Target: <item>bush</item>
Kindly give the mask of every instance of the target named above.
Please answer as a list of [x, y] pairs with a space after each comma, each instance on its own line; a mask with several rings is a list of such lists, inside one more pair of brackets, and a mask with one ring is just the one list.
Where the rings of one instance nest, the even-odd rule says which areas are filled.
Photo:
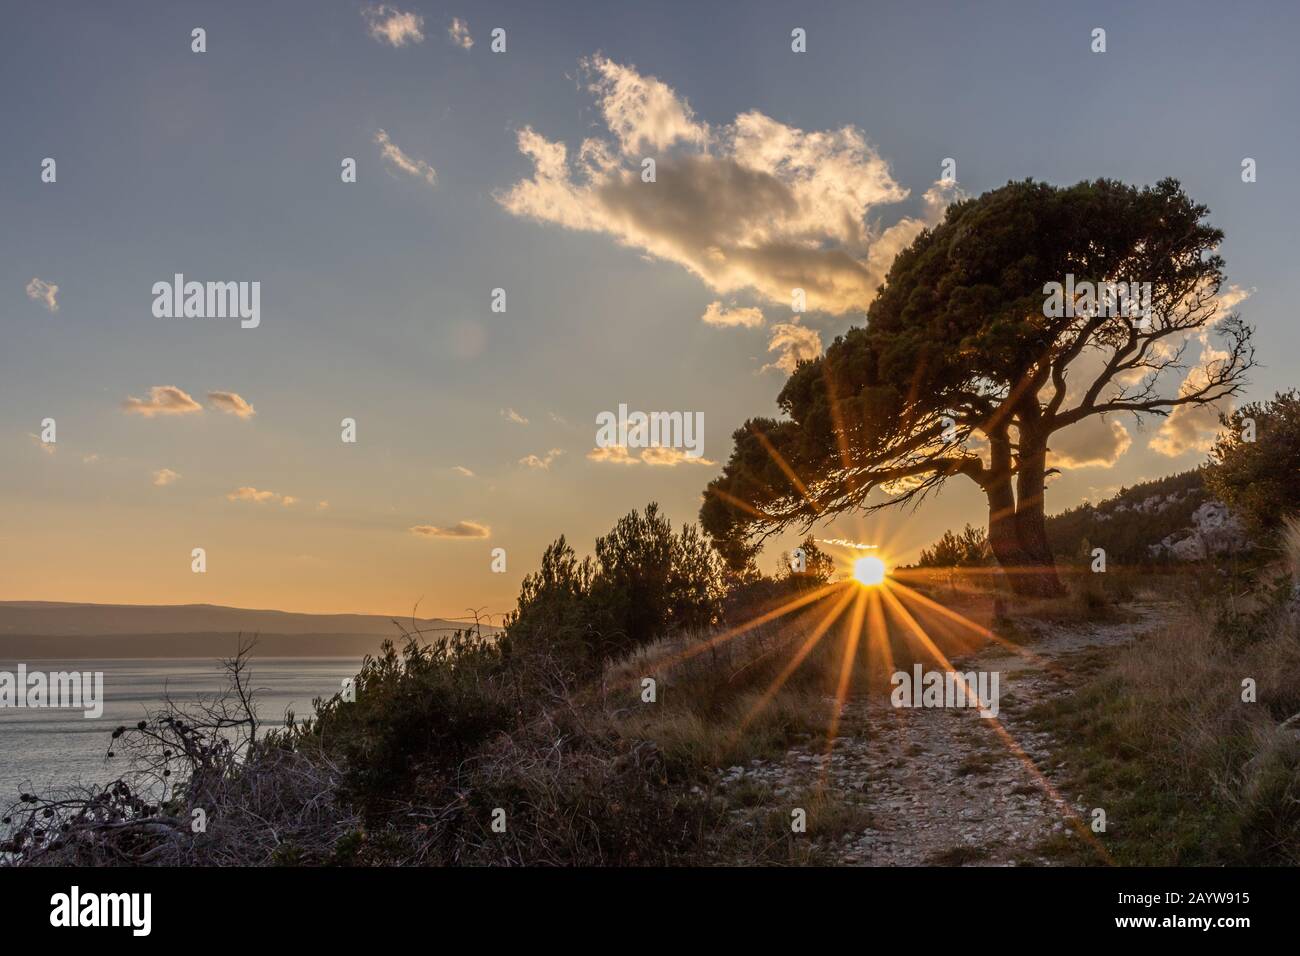
[[985, 531], [967, 524], [962, 532], [955, 534], [951, 531], [945, 531], [944, 535], [932, 546], [921, 551], [917, 564], [918, 567], [961, 567], [986, 565], [990, 563], [990, 552]]
[[356, 679], [354, 701], [337, 694], [326, 701], [316, 700], [316, 716], [289, 733], [296, 749], [318, 750], [346, 767], [341, 791], [344, 797], [372, 817], [416, 796], [438, 802], [454, 789], [459, 768], [490, 736], [515, 726], [519, 707], [496, 643], [472, 629], [422, 645], [412, 635], [400, 654], [388, 640], [378, 656], [367, 656]]
[[507, 655], [538, 653], [551, 655], [579, 670], [590, 670], [605, 660], [678, 629], [712, 626], [720, 620], [724, 592], [722, 560], [694, 525], [687, 525], [675, 536], [668, 520], [653, 502], [641, 513], [634, 511], [620, 519], [612, 530], [596, 540], [595, 557], [580, 561], [563, 536], [547, 548], [538, 571], [525, 577], [516, 611], [507, 619], [504, 646]]
[[1265, 403], [1251, 403], [1220, 419], [1225, 429], [1210, 452], [1211, 461], [1204, 481], [1211, 493], [1228, 505], [1254, 529], [1269, 532], [1278, 530], [1285, 516], [1300, 510], [1300, 392], [1290, 390]]

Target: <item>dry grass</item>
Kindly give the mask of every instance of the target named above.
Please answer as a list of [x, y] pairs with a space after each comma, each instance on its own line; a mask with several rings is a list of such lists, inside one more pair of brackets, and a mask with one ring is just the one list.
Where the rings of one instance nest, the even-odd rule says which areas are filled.
[[[1037, 708], [1033, 714], [1061, 738], [1074, 776], [1069, 788], [1084, 794], [1090, 805], [1106, 807], [1112, 826], [1106, 841], [1121, 863], [1148, 865], [1300, 864], [1300, 733], [1280, 725], [1300, 710], [1300, 633], [1290, 613], [1261, 606], [1250, 616], [1207, 613], [1205, 609], [1185, 609], [1156, 633], [1126, 649], [1074, 695]], [[1243, 699], [1243, 683], [1250, 679], [1258, 690], [1254, 703]]]

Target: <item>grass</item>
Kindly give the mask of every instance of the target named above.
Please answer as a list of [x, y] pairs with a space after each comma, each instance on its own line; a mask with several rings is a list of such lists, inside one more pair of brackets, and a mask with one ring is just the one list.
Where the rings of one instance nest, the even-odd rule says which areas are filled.
[[[1278, 725], [1300, 708], [1300, 636], [1290, 615], [1261, 608], [1247, 621], [1201, 609], [1187, 610], [1148, 637], [1123, 650], [1083, 655], [1074, 674], [1075, 694], [1058, 696], [1029, 710], [1029, 719], [1055, 735], [1069, 772], [1065, 790], [1084, 795], [1089, 806], [1105, 808], [1109, 827], [1102, 839], [1117, 863], [1128, 865], [1294, 865], [1300, 862], [1300, 737]], [[1060, 846], [1039, 848], [1077, 862], [1096, 862], [1085, 849], [1059, 840]], [[1257, 702], [1242, 701], [1244, 678], [1257, 682]]]

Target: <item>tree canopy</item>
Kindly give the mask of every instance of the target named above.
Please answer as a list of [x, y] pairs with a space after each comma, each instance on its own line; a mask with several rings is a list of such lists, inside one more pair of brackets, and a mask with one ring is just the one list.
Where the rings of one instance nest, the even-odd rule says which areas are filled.
[[[915, 503], [950, 478], [962, 474], [983, 488], [989, 502], [990, 544], [1002, 567], [1052, 564], [1043, 529], [1043, 496], [1049, 435], [1091, 416], [1118, 413], [1167, 415], [1180, 406], [1216, 403], [1237, 393], [1253, 360], [1250, 328], [1219, 301], [1224, 262], [1217, 251], [1224, 234], [1206, 222], [1207, 208], [1191, 201], [1176, 181], [1169, 179], [1144, 189], [1105, 179], [1061, 188], [1032, 181], [1018, 182], [950, 206], [943, 221], [899, 253], [868, 311], [866, 325], [839, 336], [818, 359], [801, 362], [777, 397], [782, 418], [752, 418], [733, 434], [734, 450], [721, 475], [707, 486], [701, 523], [733, 564], [747, 560], [764, 537], [795, 524], [807, 527], [842, 512]], [[1078, 291], [1124, 283], [1149, 284], [1149, 314], [1116, 314], [1103, 297]], [[1052, 282], [1074, 291], [1061, 310], [1047, 306]], [[1189, 373], [1188, 345], [1203, 342], [1197, 367]]]

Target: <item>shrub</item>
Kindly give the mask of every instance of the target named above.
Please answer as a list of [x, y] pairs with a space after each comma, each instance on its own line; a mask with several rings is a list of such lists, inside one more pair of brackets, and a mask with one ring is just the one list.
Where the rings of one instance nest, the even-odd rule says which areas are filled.
[[944, 535], [932, 546], [921, 551], [917, 564], [918, 567], [958, 567], [986, 565], [990, 563], [990, 552], [985, 531], [967, 524], [962, 532], [955, 534], [951, 531], [945, 531]]
[[296, 748], [322, 752], [346, 767], [341, 789], [344, 797], [371, 817], [417, 795], [437, 802], [454, 788], [460, 765], [495, 733], [514, 727], [519, 707], [496, 643], [473, 630], [458, 632], [423, 646], [412, 635], [400, 654], [389, 640], [377, 656], [367, 656], [355, 681], [355, 700], [341, 694], [315, 702], [316, 716], [289, 733]]
[[724, 592], [722, 560], [694, 525], [685, 525], [677, 535], [654, 502], [640, 513], [633, 511], [619, 520], [611, 531], [596, 540], [595, 557], [580, 561], [562, 536], [545, 551], [540, 569], [525, 578], [516, 610], [507, 620], [504, 647], [507, 654], [545, 653], [580, 669], [593, 669], [602, 661], [677, 629], [707, 627], [720, 621]]
[[1284, 517], [1300, 508], [1300, 392], [1290, 390], [1265, 403], [1250, 403], [1221, 418], [1224, 429], [1211, 451], [1205, 482], [1212, 494], [1227, 504], [1256, 530], [1275, 531], [1281, 526]]

